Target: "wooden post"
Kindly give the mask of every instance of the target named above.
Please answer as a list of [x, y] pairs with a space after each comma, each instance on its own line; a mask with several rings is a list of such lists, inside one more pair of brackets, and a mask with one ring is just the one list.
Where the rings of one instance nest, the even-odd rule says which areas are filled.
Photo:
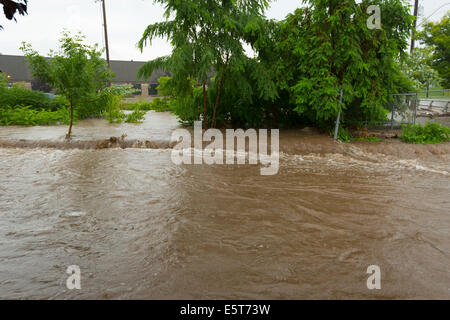
[[392, 108], [391, 121], [391, 130], [395, 129], [394, 128], [394, 122], [395, 106], [395, 98], [394, 96], [394, 100], [392, 104]]
[[414, 114], [414, 125], [416, 122], [417, 116], [418, 100], [418, 93], [416, 93], [415, 105]]
[[418, 12], [419, 0], [415, 0], [414, 13], [414, 18], [415, 16], [414, 23], [411, 39], [411, 42], [410, 53], [412, 53], [415, 47], [415, 40], [414, 38], [417, 25]]
[[[105, 0], [102, 0], [103, 17], [104, 23], [104, 28], [105, 42], [106, 56], [107, 60], [108, 68], [111, 69], [110, 61], [109, 46], [108, 36], [107, 25], [106, 13]], [[111, 85], [111, 82], [108, 82], [108, 87], [112, 86]]]

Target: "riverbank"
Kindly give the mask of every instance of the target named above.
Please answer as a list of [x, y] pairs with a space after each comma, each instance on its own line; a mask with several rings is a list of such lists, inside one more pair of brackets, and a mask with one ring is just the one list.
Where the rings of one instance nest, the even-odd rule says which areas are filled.
[[[150, 111], [145, 116], [145, 121], [141, 124], [111, 124], [103, 119], [94, 119], [82, 120], [74, 126], [73, 138], [69, 142], [65, 138], [67, 126], [22, 127], [18, 126], [0, 127], [0, 148], [23, 148], [32, 149], [41, 148], [65, 150], [75, 149], [86, 150], [95, 150], [112, 148], [171, 149], [176, 144], [170, 141], [172, 132], [180, 126], [176, 117], [168, 112], [156, 112]], [[394, 159], [428, 161], [447, 164], [450, 154], [450, 143], [418, 145], [404, 143], [397, 138], [401, 131], [385, 131], [369, 132], [370, 137], [376, 135], [381, 141], [355, 141], [347, 143], [336, 142], [329, 135], [321, 133], [313, 128], [308, 128], [301, 130], [280, 130], [280, 153], [288, 155], [305, 155], [314, 154], [321, 155], [334, 154], [349, 155], [353, 157], [364, 155], [370, 155], [382, 161], [384, 156]]]

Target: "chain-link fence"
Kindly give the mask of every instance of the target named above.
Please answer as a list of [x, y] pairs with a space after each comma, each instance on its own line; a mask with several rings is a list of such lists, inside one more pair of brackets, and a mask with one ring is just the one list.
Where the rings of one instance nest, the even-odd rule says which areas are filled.
[[393, 95], [393, 100], [387, 108], [389, 112], [387, 116], [388, 120], [374, 123], [370, 122], [361, 121], [361, 125], [367, 128], [378, 130], [391, 130], [400, 129], [402, 125], [415, 124], [415, 123], [424, 124], [430, 122], [434, 122], [450, 126], [450, 89], [444, 89], [442, 90], [434, 90], [412, 93], [402, 93]]
[[418, 93], [405, 93], [403, 94], [394, 94], [393, 99], [391, 111], [389, 115], [390, 122], [389, 123], [391, 130], [397, 128], [402, 125], [408, 124], [412, 124], [416, 123], [417, 118], [417, 114], [419, 102]]

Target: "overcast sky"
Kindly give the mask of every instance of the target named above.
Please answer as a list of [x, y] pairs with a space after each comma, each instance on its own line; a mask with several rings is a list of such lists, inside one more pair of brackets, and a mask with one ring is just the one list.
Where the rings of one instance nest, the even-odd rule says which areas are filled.
[[[92, 44], [97, 43], [104, 47], [102, 20], [101, 2], [93, 0], [29, 0], [29, 16], [17, 16], [18, 22], [8, 21], [0, 14], [0, 23], [5, 28], [0, 33], [0, 53], [21, 55], [20, 46], [22, 41], [30, 42], [42, 55], [48, 54], [49, 50], [58, 46], [58, 40], [63, 28], [78, 29], [87, 36], [87, 41]], [[152, 0], [106, 0], [111, 60], [125, 60], [146, 61], [160, 56], [169, 54], [171, 50], [170, 45], [164, 40], [157, 40], [142, 53], [135, 46], [147, 25], [163, 20], [163, 8], [154, 4]], [[280, 20], [301, 5], [302, 0], [273, 0], [270, 8], [266, 13], [267, 17]], [[424, 17], [432, 15], [441, 5], [449, 4], [442, 8], [429, 20], [439, 20], [450, 8], [450, 0], [420, 0], [424, 10]]]

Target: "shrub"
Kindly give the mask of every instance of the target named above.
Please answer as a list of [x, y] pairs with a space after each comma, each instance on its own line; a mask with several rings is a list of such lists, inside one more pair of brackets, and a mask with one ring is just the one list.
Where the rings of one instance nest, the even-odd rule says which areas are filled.
[[135, 110], [146, 111], [150, 111], [152, 110], [158, 112], [162, 112], [171, 111], [170, 103], [171, 103], [169, 99], [163, 98], [155, 98], [152, 102], [142, 101], [127, 103], [122, 104], [121, 108], [124, 110], [128, 110], [131, 111]]
[[450, 128], [436, 123], [427, 123], [425, 126], [414, 124], [403, 126], [403, 131], [400, 139], [408, 143], [420, 144], [433, 143], [440, 143], [450, 141]]
[[143, 122], [145, 118], [144, 117], [146, 113], [146, 111], [139, 110], [135, 110], [130, 114], [127, 115], [126, 118], [125, 122], [130, 123], [141, 123]]
[[170, 111], [170, 109], [169, 100], [167, 99], [155, 98], [152, 102], [150, 106], [150, 110], [153, 110], [157, 112], [163, 112]]
[[[17, 106], [13, 107], [7, 106], [5, 107], [0, 107], [0, 125], [4, 126], [7, 125], [21, 125], [26, 126], [47, 125], [66, 124], [70, 123], [70, 111], [68, 107], [61, 108], [56, 111], [40, 110], [36, 110], [29, 106]], [[77, 115], [75, 113], [73, 118], [77, 119]]]
[[[341, 126], [339, 129], [338, 134], [338, 140], [342, 142], [350, 142], [355, 139], [354, 138], [351, 132], [346, 128]], [[329, 130], [329, 134], [332, 136], [334, 136], [334, 128], [333, 128]]]
[[139, 101], [137, 102], [133, 102], [123, 103], [121, 107], [124, 110], [132, 111], [136, 110], [149, 111], [151, 110], [151, 102], [143, 101]]
[[22, 105], [27, 106], [31, 109], [40, 110], [42, 109], [50, 111], [55, 111], [59, 108], [68, 106], [68, 102], [63, 97], [51, 98], [46, 94], [42, 92], [38, 91], [33, 91], [23, 87], [18, 86], [14, 86], [10, 88], [0, 87], [0, 107], [9, 106], [15, 106]]

